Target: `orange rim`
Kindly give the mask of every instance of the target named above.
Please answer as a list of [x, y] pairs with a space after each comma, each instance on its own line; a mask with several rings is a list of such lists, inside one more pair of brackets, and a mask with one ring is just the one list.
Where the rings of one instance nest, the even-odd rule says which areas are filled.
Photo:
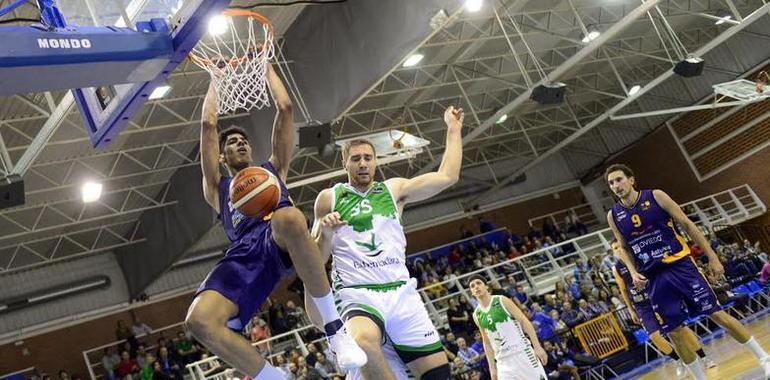
[[[267, 18], [260, 14], [251, 10], [235, 9], [226, 9], [220, 14], [224, 16], [235, 17], [249, 17], [259, 22], [268, 27], [268, 34], [271, 40], [274, 33], [273, 27], [271, 23]], [[188, 59], [199, 66], [208, 66], [214, 63], [209, 59], [203, 58], [195, 55], [191, 50], [188, 54]], [[241, 57], [239, 58], [232, 58], [226, 63], [232, 66], [237, 66], [250, 58], [246, 57]]]

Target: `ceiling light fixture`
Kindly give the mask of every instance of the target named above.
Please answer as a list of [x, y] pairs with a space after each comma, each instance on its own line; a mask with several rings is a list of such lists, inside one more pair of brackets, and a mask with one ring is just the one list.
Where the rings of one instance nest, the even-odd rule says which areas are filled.
[[629, 95], [634, 95], [640, 91], [641, 90], [641, 86], [639, 85], [635, 85], [631, 87], [628, 92]]
[[482, 8], [483, 4], [483, 0], [466, 0], [465, 5], [465, 9], [470, 12], [476, 12], [480, 10]]
[[732, 19], [732, 16], [730, 15], [726, 15], [724, 16], [719, 18], [715, 23], [717, 25], [723, 24], [724, 23]]
[[411, 67], [417, 65], [424, 57], [424, 55], [419, 53], [415, 53], [411, 55], [403, 62], [403, 67]]
[[221, 35], [227, 32], [229, 23], [227, 17], [222, 15], [217, 15], [210, 18], [208, 25], [208, 33], [213, 36]]
[[171, 88], [171, 87], [167, 85], [163, 85], [155, 88], [150, 95], [148, 99], [153, 100], [162, 98], [166, 95], [167, 95]]
[[507, 119], [508, 118], [507, 114], [503, 114], [496, 122], [496, 124], [500, 124], [504, 123]]
[[84, 183], [81, 189], [82, 198], [84, 203], [89, 203], [97, 201], [100, 197], [102, 192], [103, 185], [100, 183], [89, 181]]

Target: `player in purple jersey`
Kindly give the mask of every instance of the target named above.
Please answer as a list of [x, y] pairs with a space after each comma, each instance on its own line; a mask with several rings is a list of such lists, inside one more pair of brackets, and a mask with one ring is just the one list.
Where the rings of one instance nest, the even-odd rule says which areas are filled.
[[[621, 291], [621, 296], [631, 315], [634, 323], [642, 326], [657, 349], [677, 362], [676, 374], [679, 379], [686, 376], [687, 370], [677, 353], [661, 333], [662, 327], [661, 322], [654, 313], [650, 300], [644, 289], [638, 289], [633, 286], [630, 272], [621, 259], [621, 245], [615, 240], [611, 244], [613, 254], [618, 260], [612, 270], [617, 284]], [[688, 326], [683, 326], [683, 331], [688, 345], [699, 357], [707, 368], [712, 368], [716, 366], [715, 362], [707, 357], [696, 334]]]
[[[217, 136], [216, 89], [212, 81], [203, 105], [201, 136], [201, 164], [203, 175], [203, 191], [206, 202], [218, 213], [227, 236], [231, 243], [225, 255], [215, 266], [201, 285], [189, 310], [185, 323], [195, 337], [212, 351], [241, 372], [255, 380], [284, 378], [282, 374], [263, 359], [244, 337], [232, 330], [242, 330], [282, 277], [295, 269], [321, 315], [331, 348], [336, 354], [340, 366], [346, 370], [360, 367], [366, 363], [366, 356], [345, 330], [336, 309], [319, 250], [309, 233], [304, 214], [293, 206], [285, 184], [294, 147], [294, 125], [291, 100], [282, 82], [272, 67], [268, 66], [267, 80], [277, 111], [272, 134], [272, 153], [268, 161], [260, 165], [280, 179], [281, 197], [275, 211], [263, 218], [248, 218], [234, 208], [229, 198], [229, 184], [235, 174], [252, 165], [251, 148], [245, 131], [237, 127], [230, 127]], [[220, 165], [224, 165], [228, 173], [225, 177], [220, 175]]]
[[756, 355], [767, 379], [770, 379], [770, 358], [745, 327], [721, 308], [715, 294], [692, 260], [689, 247], [675, 225], [680, 225], [696, 244], [703, 247], [709, 260], [710, 271], [717, 276], [723, 276], [724, 269], [717, 256], [701, 231], [666, 193], [660, 190], [636, 190], [635, 178], [631, 169], [624, 165], [616, 164], [606, 168], [605, 175], [608, 185], [618, 201], [608, 213], [608, 222], [616, 238], [621, 244], [620, 258], [629, 270], [633, 284], [638, 288], [646, 287], [655, 313], [662, 320], [663, 330], [672, 340], [677, 351], [696, 380], [706, 379], [700, 363], [692, 349], [687, 345], [683, 322], [690, 315], [706, 314], [713, 321], [722, 327], [735, 339]]

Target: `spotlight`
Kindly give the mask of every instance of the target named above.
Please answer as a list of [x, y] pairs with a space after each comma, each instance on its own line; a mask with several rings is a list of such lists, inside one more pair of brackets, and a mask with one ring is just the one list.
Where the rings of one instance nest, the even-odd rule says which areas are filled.
[[629, 95], [633, 95], [639, 92], [641, 88], [641, 86], [639, 85], [635, 85], [631, 87], [628, 92]]
[[417, 65], [424, 57], [424, 55], [419, 53], [415, 53], [411, 55], [403, 62], [403, 67], [411, 67]]
[[465, 5], [465, 9], [470, 12], [476, 12], [480, 10], [482, 8], [483, 4], [483, 0], [466, 0]]
[[503, 114], [496, 122], [496, 124], [500, 124], [504, 123], [507, 119], [508, 118], [507, 114]]
[[82, 199], [84, 203], [89, 203], [97, 201], [100, 198], [102, 190], [103, 184], [89, 181], [84, 184], [81, 189]]
[[208, 26], [208, 31], [210, 35], [215, 36], [224, 34], [228, 29], [228, 20], [226, 16], [220, 15], [211, 17], [209, 21]]

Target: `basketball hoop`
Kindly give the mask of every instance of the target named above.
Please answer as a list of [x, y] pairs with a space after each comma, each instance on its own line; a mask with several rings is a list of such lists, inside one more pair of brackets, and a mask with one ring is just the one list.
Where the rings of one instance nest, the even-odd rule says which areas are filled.
[[[221, 14], [228, 26], [221, 25], [222, 30], [215, 34], [210, 34], [197, 45], [189, 55], [191, 61], [208, 72], [215, 83], [218, 97], [217, 108], [218, 113], [222, 114], [241, 109], [249, 110], [253, 108], [261, 109], [270, 105], [270, 98], [266, 86], [267, 65], [274, 56], [273, 27], [267, 18], [253, 11], [245, 10], [228, 9]], [[257, 30], [261, 25], [262, 33]]]

